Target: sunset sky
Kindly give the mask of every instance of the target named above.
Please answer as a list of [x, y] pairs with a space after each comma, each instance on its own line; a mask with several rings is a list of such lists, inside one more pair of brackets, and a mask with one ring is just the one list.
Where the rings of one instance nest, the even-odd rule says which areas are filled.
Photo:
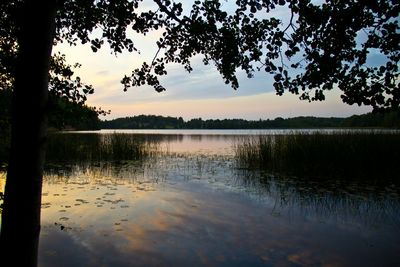
[[[193, 72], [189, 74], [179, 65], [170, 65], [167, 68], [169, 74], [160, 81], [168, 90], [159, 94], [151, 87], [145, 86], [137, 88], [130, 88], [127, 92], [123, 92], [123, 87], [120, 81], [125, 74], [129, 75], [132, 70], [140, 66], [143, 61], [151, 61], [157, 50], [155, 43], [163, 32], [159, 31], [144, 37], [132, 34], [133, 39], [141, 53], [124, 53], [117, 56], [111, 54], [107, 45], [96, 53], [93, 53], [89, 45], [78, 45], [72, 48], [66, 44], [58, 44], [54, 50], [66, 54], [68, 62], [73, 63], [78, 62], [83, 65], [76, 73], [86, 82], [92, 84], [95, 88], [95, 93], [88, 98], [88, 104], [107, 110], [111, 110], [111, 114], [105, 118], [109, 119], [144, 114], [148, 114], [179, 117], [186, 119], [202, 117], [203, 119], [212, 118], [228, 118], [263, 119], [279, 117], [311, 116], [332, 117], [343, 117], [372, 111], [369, 107], [350, 106], [341, 102], [339, 89], [326, 94], [326, 100], [322, 102], [314, 102], [300, 101], [296, 95], [286, 93], [282, 96], [277, 96], [272, 85], [273, 77], [263, 72], [258, 72], [253, 79], [247, 79], [243, 73], [239, 73], [239, 88], [236, 92], [229, 85], [225, 85], [222, 78], [213, 66], [203, 66], [200, 56], [193, 59]], [[277, 16], [285, 21], [287, 14], [281, 10], [277, 10], [273, 15]]]

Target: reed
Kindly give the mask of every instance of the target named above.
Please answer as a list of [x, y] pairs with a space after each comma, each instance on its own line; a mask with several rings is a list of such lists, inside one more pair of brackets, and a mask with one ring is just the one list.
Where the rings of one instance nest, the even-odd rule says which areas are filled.
[[400, 180], [400, 135], [396, 133], [359, 133], [345, 132], [332, 134], [312, 133], [300, 133], [284, 135], [263, 135], [241, 139], [235, 143], [234, 149], [237, 168], [260, 169], [272, 172], [299, 176], [322, 177], [338, 177], [371, 178], [375, 179], [388, 178], [395, 180]]
[[148, 157], [157, 152], [157, 142], [147, 140], [142, 136], [117, 133], [109, 134], [95, 134], [97, 133], [75, 134], [71, 133], [63, 134], [58, 133], [50, 135], [47, 147], [47, 160], [51, 162], [64, 161], [84, 161], [88, 162], [103, 161], [134, 160], [142, 159]]

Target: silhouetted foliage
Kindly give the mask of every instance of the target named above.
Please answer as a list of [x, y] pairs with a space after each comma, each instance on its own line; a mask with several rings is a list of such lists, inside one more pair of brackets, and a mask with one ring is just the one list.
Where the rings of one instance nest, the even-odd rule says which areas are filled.
[[343, 127], [381, 127], [400, 128], [400, 111], [390, 111], [392, 112], [380, 113], [368, 113], [363, 115], [357, 116], [352, 116], [344, 120], [342, 124]]
[[[49, 127], [61, 130], [65, 129], [86, 130], [96, 130], [100, 128], [99, 111], [94, 107], [89, 107], [81, 102], [74, 102], [65, 97], [60, 97], [52, 93], [51, 92], [49, 99]], [[10, 133], [11, 127], [10, 123], [11, 117], [11, 106], [12, 90], [0, 90], [0, 136], [5, 139]], [[10, 143], [3, 140], [0, 143]]]
[[341, 118], [297, 117], [284, 119], [279, 117], [274, 119], [261, 120], [227, 119], [210, 119], [204, 120], [201, 118], [197, 118], [185, 121], [180, 117], [179, 118], [150, 115], [142, 115], [131, 117], [120, 118], [101, 122], [100, 127], [104, 129], [287, 129], [310, 128], [400, 128], [400, 111], [393, 111], [384, 113], [369, 113], [361, 115], [356, 115], [346, 118]]
[[[240, 86], [236, 75], [240, 69], [251, 78], [258, 69], [273, 75], [275, 91], [280, 95], [287, 91], [301, 95], [301, 99], [312, 100], [325, 100], [324, 92], [337, 86], [343, 91], [342, 100], [349, 104], [369, 105], [377, 109], [399, 107], [400, 91], [398, 80], [399, 42], [399, 28], [398, 17], [400, 5], [397, 1], [324, 1], [316, 3], [310, 0], [301, 1], [277, 0], [262, 1], [258, 0], [244, 0], [229, 4], [219, 1], [195, 1], [189, 10], [184, 10], [182, 3], [165, 0], [154, 0], [152, 5], [142, 7], [142, 0], [122, 1], [105, 1], [65, 0], [59, 2], [56, 24], [55, 43], [61, 42], [89, 44], [95, 53], [107, 42], [114, 53], [137, 51], [133, 39], [126, 34], [130, 30], [143, 34], [162, 29], [162, 37], [156, 42], [159, 48], [152, 62], [146, 63], [121, 80], [126, 89], [130, 86], [152, 85], [158, 92], [165, 89], [159, 82], [158, 77], [167, 74], [166, 65], [172, 63], [182, 64], [189, 73], [192, 69], [190, 61], [196, 55], [202, 54], [204, 64], [214, 64], [226, 82], [236, 89]], [[2, 29], [0, 41], [1, 52], [0, 63], [1, 87], [6, 87], [13, 83], [16, 56], [18, 49], [17, 37], [19, 31], [20, 9], [25, 1], [3, 1], [0, 5], [0, 25]], [[76, 101], [85, 99], [85, 95], [93, 92], [93, 88], [82, 83], [78, 77], [72, 78], [74, 67], [65, 63], [65, 55], [53, 55], [50, 74], [51, 89]], [[289, 18], [276, 17], [274, 12], [286, 10]], [[370, 61], [377, 54], [381, 56], [378, 63]], [[91, 34], [94, 30], [99, 32], [95, 35]]]
[[[134, 70], [132, 74], [122, 80], [126, 90], [130, 85], [137, 86], [149, 84], [159, 91], [166, 90], [159, 82], [158, 77], [167, 74], [165, 66], [172, 62], [182, 64], [189, 73], [193, 69], [189, 61], [198, 54], [203, 55], [204, 64], [214, 64], [227, 84], [231, 84], [234, 89], [240, 87], [236, 74], [240, 68], [251, 78], [258, 69], [273, 75], [275, 91], [280, 95], [287, 91], [296, 94], [301, 94], [300, 98], [312, 101], [325, 99], [324, 91], [333, 89], [336, 85], [342, 92], [342, 100], [347, 104], [370, 105], [376, 110], [398, 108], [400, 101], [400, 86], [398, 80], [399, 45], [400, 41], [398, 17], [400, 9], [400, 4], [396, 1], [324, 1], [320, 3], [314, 3], [310, 0], [300, 1], [279, 0], [263, 1], [236, 1], [236, 11], [228, 12], [227, 6], [219, 1], [195, 1], [190, 12], [184, 12], [181, 3], [159, 0], [157, 12], [150, 11], [141, 15], [142, 20], [136, 21], [133, 28], [140, 32], [161, 28], [165, 30], [163, 35], [157, 43], [159, 50], [151, 63], [143, 63], [142, 67]], [[274, 17], [273, 12], [285, 8], [291, 15], [289, 23], [283, 24], [283, 18]], [[381, 54], [381, 62], [372, 64], [371, 55]], [[158, 56], [161, 50], [163, 55]]]
[[[0, 33], [0, 90], [11, 90], [14, 88], [18, 50], [18, 43], [19, 25], [21, 18], [21, 9], [24, 1], [2, 1], [0, 5], [0, 27], [2, 30]], [[56, 95], [65, 97], [74, 102], [83, 103], [86, 101], [88, 94], [92, 94], [94, 91], [93, 87], [82, 82], [80, 77], [75, 77], [74, 74], [75, 69], [79, 68], [80, 64], [76, 63], [72, 65], [67, 63], [65, 55], [56, 52], [51, 59], [49, 73], [49, 90]]]
[[100, 129], [100, 123], [98, 110], [94, 107], [90, 107], [80, 103], [73, 102], [65, 98], [61, 98], [56, 96], [50, 96], [50, 107], [49, 126], [61, 130], [65, 129], [84, 130], [96, 130]]
[[1, 163], [5, 161], [8, 157], [9, 150], [10, 146], [10, 137], [11, 131], [10, 122], [11, 102], [11, 98], [12, 94], [11, 90], [0, 90], [0, 169], [1, 167]]
[[138, 115], [140, 116], [120, 118], [108, 121], [102, 121], [99, 127], [106, 129], [177, 129], [184, 128], [184, 122], [182, 118], [167, 117], [152, 115]]
[[[81, 103], [74, 102], [63, 97], [61, 98], [52, 94], [51, 94], [49, 102], [49, 127], [55, 130], [96, 130], [100, 129], [100, 123], [98, 110], [95, 108], [87, 106]], [[2, 164], [8, 161], [11, 142], [11, 101], [12, 91], [8, 89], [4, 90], [0, 90], [0, 169], [3, 167]], [[29, 118], [27, 115], [27, 121]]]

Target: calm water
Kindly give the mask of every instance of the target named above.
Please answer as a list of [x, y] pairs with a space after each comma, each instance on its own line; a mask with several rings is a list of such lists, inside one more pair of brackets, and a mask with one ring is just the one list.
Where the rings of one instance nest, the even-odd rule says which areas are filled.
[[[310, 181], [293, 177], [282, 177], [265, 172], [236, 169], [232, 147], [238, 138], [260, 131], [172, 131], [127, 131], [142, 140], [156, 145], [151, 147], [157, 151], [135, 160], [81, 161], [48, 159], [43, 192], [42, 215], [42, 227], [39, 252], [39, 266], [270, 266], [400, 266], [400, 207], [399, 186], [394, 184], [363, 184], [338, 180]], [[74, 135], [66, 133], [66, 138]]]

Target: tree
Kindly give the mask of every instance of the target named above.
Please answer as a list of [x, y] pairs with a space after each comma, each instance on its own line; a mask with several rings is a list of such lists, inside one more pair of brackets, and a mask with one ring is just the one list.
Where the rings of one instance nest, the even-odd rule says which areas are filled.
[[[156, 1], [169, 17], [165, 21], [155, 20], [154, 25], [167, 28], [158, 43], [159, 51], [164, 51], [163, 56], [157, 57], [150, 63], [144, 63], [141, 68], [133, 71], [132, 75], [124, 77], [125, 90], [131, 85], [138, 86], [145, 84], [152, 85], [158, 92], [166, 89], [159, 83], [158, 76], [166, 75], [165, 65], [171, 62], [182, 64], [189, 73], [192, 69], [189, 59], [198, 54], [204, 55], [203, 64], [214, 63], [227, 84], [231, 84], [234, 89], [239, 87], [236, 72], [240, 68], [251, 78], [256, 70], [264, 70], [273, 76], [276, 93], [281, 96], [285, 91], [300, 95], [301, 99], [312, 101], [325, 99], [324, 91], [333, 89], [336, 85], [342, 92], [341, 98], [345, 103], [371, 106], [376, 110], [398, 109], [400, 101], [399, 69], [400, 47], [399, 20], [400, 4], [396, 1], [359, 1], [353, 0], [337, 1], [327, 0], [320, 4], [314, 4], [312, 0], [298, 1], [272, 0], [268, 1], [245, 0], [236, 2], [237, 10], [228, 15], [220, 1], [195, 1], [189, 16], [182, 15], [181, 5], [173, 4], [169, 1]], [[291, 16], [287, 25], [281, 25], [281, 21], [275, 17], [261, 18], [279, 6], [286, 6]], [[371, 57], [380, 54], [380, 62], [372, 62]], [[152, 12], [145, 18], [152, 17]]]
[[[12, 109], [12, 126], [10, 159], [8, 168], [3, 210], [0, 246], [6, 266], [10, 266], [14, 260], [16, 265], [31, 266], [36, 264], [39, 233], [40, 229], [41, 187], [44, 158], [44, 146], [46, 138], [46, 111], [49, 67], [51, 50], [53, 42], [52, 34], [55, 25], [54, 20], [56, 9], [55, 1], [43, 1], [43, 6], [39, 10], [32, 1], [27, 3], [18, 18], [20, 25], [18, 33], [18, 44], [16, 44], [18, 51], [17, 63], [13, 85], [14, 87]], [[11, 256], [16, 251], [21, 251], [22, 257]], [[30, 133], [26, 134], [24, 129], [30, 129]], [[32, 35], [33, 31], [36, 35], [34, 39]], [[28, 120], [25, 115], [29, 114]]]
[[[159, 82], [158, 77], [167, 74], [166, 65], [172, 62], [182, 64], [189, 73], [192, 69], [190, 60], [197, 54], [203, 55], [204, 64], [214, 64], [224, 80], [236, 90], [239, 86], [236, 75], [238, 69], [242, 69], [251, 78], [257, 69], [273, 75], [275, 91], [280, 95], [286, 90], [311, 101], [324, 99], [324, 92], [337, 85], [343, 92], [343, 102], [370, 105], [376, 109], [399, 109], [400, 93], [398, 80], [399, 42], [399, 28], [398, 17], [400, 5], [397, 1], [347, 0], [339, 1], [327, 0], [320, 4], [315, 4], [310, 0], [243, 0], [235, 2], [236, 10], [228, 13], [225, 2], [214, 0], [194, 1], [190, 11], [184, 11], [182, 3], [168, 0], [153, 0], [155, 10], [140, 11], [141, 0], [15, 0], [3, 0], [0, 4], [0, 77], [1, 87], [13, 87], [13, 103], [11, 152], [7, 177], [0, 241], [2, 257], [6, 264], [13, 260], [15, 266], [34, 266], [36, 262], [40, 220], [41, 189], [46, 137], [46, 117], [48, 88], [79, 102], [81, 94], [73, 94], [78, 86], [88, 93], [92, 91], [91, 87], [82, 86], [80, 80], [68, 82], [71, 73], [56, 68], [52, 63], [51, 52], [53, 44], [60, 42], [90, 44], [94, 53], [107, 42], [114, 54], [126, 50], [133, 53], [136, 49], [134, 43], [126, 34], [130, 29], [145, 35], [153, 30], [162, 29], [164, 34], [157, 43], [159, 48], [152, 62], [146, 63], [122, 79], [126, 91], [130, 86], [151, 85], [158, 91], [166, 90]], [[291, 15], [288, 24], [282, 25], [281, 20], [269, 14], [279, 7], [286, 7]], [[383, 59], [378, 65], [367, 65], [369, 56], [372, 52], [381, 54]], [[25, 256], [13, 258], [13, 251], [18, 251]], [[58, 74], [68, 79], [54, 79]]]

